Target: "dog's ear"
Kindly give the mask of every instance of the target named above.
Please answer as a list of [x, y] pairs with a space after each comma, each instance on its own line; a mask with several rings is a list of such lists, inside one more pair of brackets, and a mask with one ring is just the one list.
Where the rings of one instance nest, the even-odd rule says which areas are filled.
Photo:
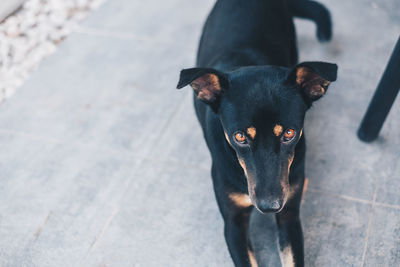
[[180, 89], [190, 84], [198, 98], [200, 100], [215, 107], [224, 91], [228, 88], [228, 80], [225, 74], [214, 69], [208, 68], [193, 68], [182, 70], [180, 74], [180, 79], [177, 86], [177, 89]]
[[304, 62], [295, 66], [290, 75], [289, 76], [290, 81], [294, 81], [301, 90], [306, 99], [310, 103], [317, 100], [323, 96], [326, 92], [330, 83], [336, 81], [338, 68], [336, 64], [321, 62]]

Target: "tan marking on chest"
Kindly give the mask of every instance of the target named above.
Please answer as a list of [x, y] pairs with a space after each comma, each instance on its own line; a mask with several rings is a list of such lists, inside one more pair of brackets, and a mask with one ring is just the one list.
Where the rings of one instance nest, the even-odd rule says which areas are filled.
[[281, 249], [279, 252], [282, 265], [282, 266], [287, 267], [295, 267], [294, 260], [292, 249], [290, 245], [282, 250], [281, 252]]
[[246, 208], [252, 205], [250, 198], [247, 194], [239, 193], [230, 193], [229, 196], [230, 200], [234, 203], [235, 206], [242, 208]]
[[274, 127], [273, 131], [275, 135], [276, 137], [277, 135], [277, 137], [281, 135], [283, 131], [283, 126], [278, 124], [277, 123]]
[[251, 267], [258, 267], [258, 264], [256, 258], [254, 254], [251, 250], [248, 250], [249, 259]]
[[254, 140], [256, 135], [256, 128], [252, 126], [248, 128], [247, 129], [247, 133], [251, 138], [252, 139]]

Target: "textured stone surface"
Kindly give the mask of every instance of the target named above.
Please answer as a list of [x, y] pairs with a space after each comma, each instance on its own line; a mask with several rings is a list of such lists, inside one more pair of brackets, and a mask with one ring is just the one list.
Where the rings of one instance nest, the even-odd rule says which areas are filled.
[[[0, 7], [0, 102], [12, 95], [19, 86], [28, 78], [31, 73], [45, 57], [53, 53], [56, 49], [58, 44], [70, 33], [72, 28], [80, 21], [87, 16], [90, 11], [101, 4], [103, 0], [10, 0], [3, 0]], [[10, 16], [5, 18], [5, 14]]]
[[[190, 88], [174, 91], [180, 69], [193, 66], [202, 24], [213, 2], [179, 0], [149, 1], [113, 0], [107, 2], [95, 12], [63, 43], [55, 54], [45, 60], [31, 78], [7, 101], [0, 105], [0, 257], [0, 266], [233, 266], [223, 238], [223, 224], [213, 195], [210, 177], [210, 158], [193, 111]], [[307, 137], [307, 175], [310, 180], [302, 211], [307, 266], [394, 266], [399, 260], [399, 195], [400, 117], [399, 100], [396, 101], [378, 140], [371, 144], [360, 143], [355, 134], [360, 121], [382, 73], [400, 31], [397, 0], [373, 1], [324, 0], [332, 12], [335, 38], [330, 44], [322, 45], [316, 42], [313, 23], [296, 20], [301, 60], [327, 60], [339, 63], [339, 80], [330, 87], [326, 97], [316, 103], [308, 115], [305, 133]], [[280, 266], [277, 252], [274, 216], [253, 213], [251, 225], [251, 234], [261, 266]]]
[[389, 208], [376, 207], [373, 214], [373, 217], [369, 239], [369, 244], [365, 257], [365, 266], [394, 266], [398, 265], [400, 257], [400, 208], [393, 209], [393, 207]]

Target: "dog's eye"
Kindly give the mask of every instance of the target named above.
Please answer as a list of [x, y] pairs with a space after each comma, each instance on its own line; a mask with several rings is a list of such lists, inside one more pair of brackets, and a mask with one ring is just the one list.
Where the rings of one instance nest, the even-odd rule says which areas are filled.
[[289, 141], [293, 139], [295, 135], [295, 130], [290, 128], [286, 130], [285, 131], [283, 138], [285, 142]]
[[247, 143], [247, 139], [244, 133], [242, 132], [237, 132], [234, 134], [235, 140], [239, 143], [243, 144]]

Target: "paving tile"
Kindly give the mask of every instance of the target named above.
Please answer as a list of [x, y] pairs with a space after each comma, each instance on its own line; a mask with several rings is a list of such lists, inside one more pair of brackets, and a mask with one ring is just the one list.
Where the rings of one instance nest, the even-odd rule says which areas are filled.
[[307, 192], [306, 198], [303, 204], [301, 214], [304, 238], [305, 246], [305, 260], [306, 266], [360, 266], [363, 250], [363, 246], [369, 217], [370, 205], [336, 198], [321, 194]]
[[164, 133], [155, 144], [154, 148], [150, 154], [152, 158], [156, 158], [162, 161], [172, 161], [209, 170], [211, 170], [211, 157], [204, 139], [201, 127], [195, 115], [193, 104], [193, 98], [191, 88], [183, 88], [188, 92], [180, 107], [166, 129]]
[[136, 175], [142, 179], [138, 184], [132, 184], [122, 203], [119, 211], [104, 234], [88, 257], [84, 265], [91, 266], [105, 265], [110, 266], [232, 266], [223, 236], [223, 228], [222, 219], [219, 213], [212, 188], [211, 180], [207, 171], [184, 167], [179, 164], [145, 162], [140, 168]]
[[[140, 161], [131, 154], [123, 153], [114, 153], [108, 149], [94, 148], [80, 144], [49, 144], [45, 141], [28, 140], [24, 137], [6, 137], [10, 142], [1, 147], [14, 152], [1, 157], [3, 170], [0, 175], [2, 183], [0, 199], [0, 211], [2, 215], [0, 219], [0, 266], [76, 266], [81, 261], [115, 209], [130, 183], [137, 183], [138, 178], [134, 174], [136, 167]], [[15, 146], [20, 143], [24, 143], [27, 148]], [[15, 152], [17, 148], [21, 149], [19, 154]]]
[[181, 66], [187, 59], [182, 49], [166, 47], [151, 51], [150, 44], [131, 40], [124, 40], [75, 34], [60, 49], [57, 54], [46, 61], [25, 86], [18, 91], [16, 97], [0, 106], [1, 129], [11, 130], [56, 139], [63, 142], [77, 142], [101, 144], [115, 149], [136, 150], [141, 153], [153, 142], [168, 119], [179, 104], [184, 94], [174, 90]]
[[368, 242], [368, 246], [365, 258], [364, 266], [398, 266], [400, 255], [400, 246], [399, 242], [400, 238], [400, 209], [395, 209], [383, 207], [376, 207], [373, 216], [373, 221]]
[[[375, 189], [376, 181], [376, 176], [382, 174], [384, 170], [377, 168], [382, 155], [382, 150], [377, 147], [366, 144], [359, 141], [356, 135], [357, 127], [352, 121], [344, 121], [341, 116], [329, 114], [335, 111], [325, 109], [324, 107], [318, 106], [309, 115], [306, 120], [305, 131], [305, 135], [307, 143], [306, 162], [306, 175], [310, 180], [309, 187], [368, 200], [372, 200]], [[325, 119], [324, 116], [329, 116], [329, 119]]]

